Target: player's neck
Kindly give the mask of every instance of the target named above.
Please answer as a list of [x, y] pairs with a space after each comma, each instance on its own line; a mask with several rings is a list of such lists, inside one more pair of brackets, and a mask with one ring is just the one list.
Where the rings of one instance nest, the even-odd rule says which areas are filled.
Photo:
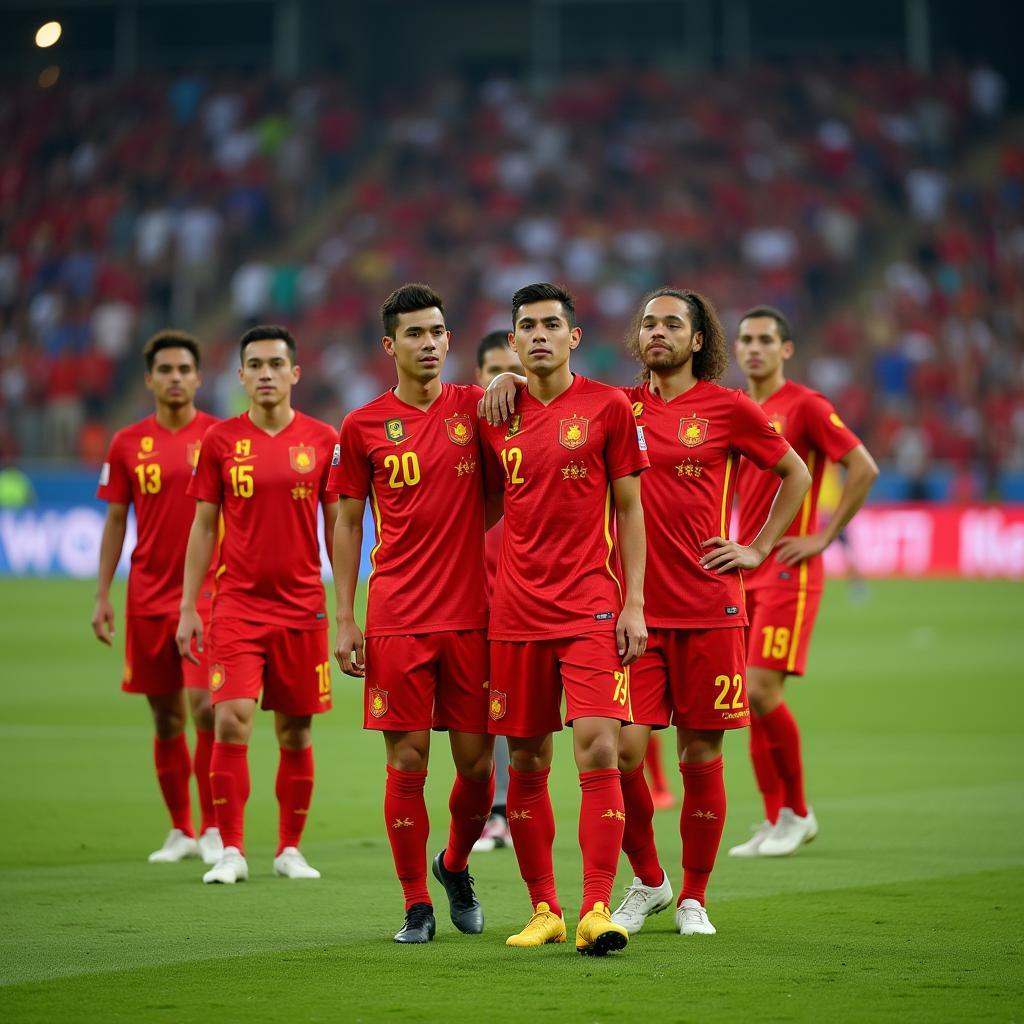
[[252, 423], [258, 428], [271, 435], [276, 435], [289, 426], [295, 417], [295, 412], [292, 408], [289, 401], [283, 401], [273, 406], [265, 407], [254, 403], [250, 405], [248, 415]]
[[573, 375], [567, 362], [563, 367], [558, 368], [554, 373], [546, 376], [539, 376], [526, 370], [528, 392], [531, 396], [546, 406], [570, 388], [573, 382]]
[[161, 403], [157, 403], [155, 411], [155, 418], [158, 424], [163, 428], [170, 431], [176, 431], [189, 424], [196, 417], [197, 411], [193, 403], [189, 402], [187, 405], [177, 406], [171, 406]]
[[659, 395], [663, 401], [669, 402], [692, 389], [699, 382], [692, 372], [692, 364], [689, 360], [685, 365], [674, 370], [663, 373], [651, 370], [650, 385], [651, 390]]
[[759, 379], [747, 378], [749, 396], [758, 404], [762, 404], [784, 386], [786, 382], [783, 372], [780, 368], [777, 372], [766, 378]]
[[440, 397], [442, 389], [442, 382], [439, 376], [423, 382], [405, 377], [399, 376], [398, 383], [395, 390], [395, 394], [398, 399], [407, 404], [425, 411]]

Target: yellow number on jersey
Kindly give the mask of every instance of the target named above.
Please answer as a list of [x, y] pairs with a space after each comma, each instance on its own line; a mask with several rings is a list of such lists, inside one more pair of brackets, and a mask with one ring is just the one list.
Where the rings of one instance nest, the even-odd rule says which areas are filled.
[[789, 649], [791, 634], [787, 627], [780, 627], [764, 626], [762, 630], [763, 638], [762, 657], [767, 658], [782, 659], [786, 657]]
[[135, 466], [135, 472], [138, 477], [140, 486], [140, 494], [154, 494], [159, 493], [161, 486], [161, 468], [159, 464], [153, 463], [143, 463]]
[[523, 455], [522, 451], [518, 446], [501, 450], [501, 458], [507, 480], [510, 485], [519, 485], [526, 482], [521, 474]]
[[[739, 673], [731, 678], [727, 675], [720, 675], [715, 678], [715, 685], [721, 690], [715, 701], [714, 708], [720, 710], [742, 710], [744, 706], [743, 699], [743, 677]], [[733, 690], [730, 704], [729, 695], [730, 688]]]
[[250, 465], [231, 465], [230, 470], [230, 475], [234, 496], [242, 498], [249, 498], [253, 496], [254, 490], [254, 478], [253, 473], [254, 467]]
[[389, 454], [384, 459], [384, 467], [391, 471], [388, 486], [393, 489], [417, 485], [421, 479], [421, 474], [417, 454], [413, 451], [405, 451], [400, 457], [396, 454]]

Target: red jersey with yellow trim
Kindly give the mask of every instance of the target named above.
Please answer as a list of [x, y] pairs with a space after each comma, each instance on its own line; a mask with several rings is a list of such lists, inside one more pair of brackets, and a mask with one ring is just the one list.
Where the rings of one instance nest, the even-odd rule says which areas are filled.
[[[195, 503], [188, 495], [188, 487], [204, 433], [217, 419], [204, 412], [198, 411], [190, 423], [176, 431], [165, 429], [153, 414], [117, 432], [112, 440], [100, 476], [97, 497], [108, 502], [134, 505], [137, 525], [137, 540], [131, 558], [126, 612], [131, 615], [153, 616], [174, 613], [180, 608], [185, 554], [189, 531], [194, 517]], [[212, 569], [201, 587], [200, 604], [208, 604], [213, 588]]]
[[[862, 442], [847, 428], [831, 404], [823, 395], [792, 381], [786, 381], [780, 389], [766, 399], [761, 406], [772, 425], [791, 445], [805, 462], [812, 477], [811, 486], [798, 513], [786, 532], [787, 536], [812, 534], [818, 530], [817, 507], [826, 460], [837, 462]], [[775, 475], [762, 472], [755, 466], [743, 464], [739, 476], [739, 542], [747, 545], [763, 525], [779, 487], [779, 479]], [[758, 569], [744, 574], [746, 588], [777, 586], [821, 590], [824, 582], [823, 560], [820, 555], [807, 560], [798, 567], [779, 565], [773, 552]]]
[[648, 458], [640, 447], [629, 401], [621, 390], [575, 375], [571, 387], [546, 406], [521, 388], [513, 417], [499, 428], [480, 422], [487, 486], [491, 492], [505, 491], [504, 533], [493, 593], [489, 637], [493, 640], [553, 639], [613, 629], [622, 605], [623, 591], [614, 544], [614, 524], [611, 481], [649, 468]]
[[764, 469], [770, 469], [786, 454], [790, 445], [775, 432], [761, 409], [741, 391], [700, 380], [690, 390], [667, 403], [648, 384], [625, 389], [651, 462], [651, 472], [645, 475], [641, 489], [647, 538], [647, 565], [645, 583], [645, 620], [652, 628], [703, 629], [747, 624], [740, 574], [732, 571], [719, 575], [698, 565], [707, 550], [700, 544], [713, 536], [728, 537], [739, 459], [742, 454]]
[[340, 496], [369, 500], [376, 528], [376, 543], [372, 551], [365, 636], [385, 636], [487, 628], [487, 605], [484, 559], [485, 505], [476, 407], [483, 393], [479, 387], [447, 384], [426, 412], [404, 402], [391, 390], [346, 416], [341, 426], [328, 486]]
[[247, 412], [216, 424], [207, 431], [188, 493], [197, 499], [220, 505], [223, 524], [220, 564], [216, 576], [213, 617], [283, 625], [295, 629], [318, 629], [327, 626], [318, 534], [318, 505], [337, 500], [326, 488], [335, 435], [331, 426], [296, 411], [292, 423], [274, 436], [254, 425]]

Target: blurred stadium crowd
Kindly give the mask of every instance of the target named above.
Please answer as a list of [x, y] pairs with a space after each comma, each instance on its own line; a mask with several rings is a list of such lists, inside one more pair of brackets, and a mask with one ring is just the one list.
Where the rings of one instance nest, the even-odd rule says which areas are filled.
[[633, 376], [621, 339], [641, 294], [664, 282], [696, 288], [714, 298], [730, 331], [743, 308], [765, 301], [783, 308], [795, 323], [800, 377], [832, 398], [873, 451], [906, 480], [906, 497], [930, 497], [929, 469], [945, 466], [953, 498], [998, 496], [1002, 473], [1024, 471], [1024, 147], [998, 72], [954, 66], [924, 79], [899, 65], [768, 68], [676, 79], [651, 70], [569, 78], [538, 95], [515, 81], [442, 79], [414, 96], [385, 95], [358, 109], [339, 79], [297, 84], [192, 77], [11, 91], [0, 103], [0, 130], [12, 143], [0, 159], [0, 456], [63, 455], [98, 461], [114, 425], [147, 410], [137, 386], [140, 340], [170, 322], [199, 331], [208, 347], [202, 403], [220, 415], [237, 411], [235, 339], [246, 324], [282, 320], [298, 335], [304, 375], [298, 399], [305, 410], [333, 422], [392, 383], [392, 368], [379, 349], [378, 305], [393, 285], [426, 279], [445, 296], [454, 337], [449, 378], [468, 379], [477, 338], [508, 323], [508, 296], [526, 280], [562, 280], [576, 293], [584, 337], [581, 371], [616, 382]]

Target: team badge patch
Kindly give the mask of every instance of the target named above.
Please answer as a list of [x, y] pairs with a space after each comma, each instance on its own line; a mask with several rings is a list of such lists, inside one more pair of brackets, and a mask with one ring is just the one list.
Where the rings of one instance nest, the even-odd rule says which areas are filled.
[[291, 446], [289, 449], [289, 459], [291, 468], [297, 472], [305, 474], [310, 472], [315, 468], [316, 462], [316, 451], [314, 447], [301, 445], [299, 446]]
[[211, 692], [217, 692], [224, 684], [226, 680], [226, 673], [223, 665], [218, 663], [211, 666], [209, 674], [209, 688]]
[[198, 463], [201, 445], [200, 441], [195, 441], [189, 443], [186, 447], [186, 454], [187, 462], [190, 468], [195, 469]]
[[517, 413], [511, 417], [508, 429], [505, 436], [505, 440], [510, 440], [522, 431], [522, 418], [521, 414]]
[[466, 445], [474, 438], [471, 418], [466, 414], [458, 414], [458, 415], [446, 418], [445, 422], [448, 436], [452, 442], [461, 445]]
[[559, 441], [561, 445], [571, 450], [581, 447], [587, 440], [589, 423], [588, 419], [577, 416], [561, 420], [559, 430]]
[[406, 436], [405, 428], [402, 419], [390, 419], [385, 422], [385, 432], [388, 439], [393, 442], [398, 442], [404, 440]]
[[632, 412], [635, 418], [638, 418], [644, 414], [644, 403], [640, 401], [636, 402], [632, 403]]
[[688, 447], [694, 447], [703, 443], [707, 438], [709, 419], [693, 416], [680, 419], [678, 435], [679, 440]]
[[492, 720], [497, 721], [501, 719], [505, 716], [507, 708], [506, 701], [506, 693], [491, 689], [489, 701], [489, 715]]
[[370, 688], [369, 695], [369, 711], [372, 717], [377, 718], [382, 718], [387, 712], [389, 707], [388, 698], [388, 691], [376, 688]]
[[845, 423], [835, 411], [832, 411], [829, 416], [830, 423], [834, 426], [841, 429], [845, 429]]

